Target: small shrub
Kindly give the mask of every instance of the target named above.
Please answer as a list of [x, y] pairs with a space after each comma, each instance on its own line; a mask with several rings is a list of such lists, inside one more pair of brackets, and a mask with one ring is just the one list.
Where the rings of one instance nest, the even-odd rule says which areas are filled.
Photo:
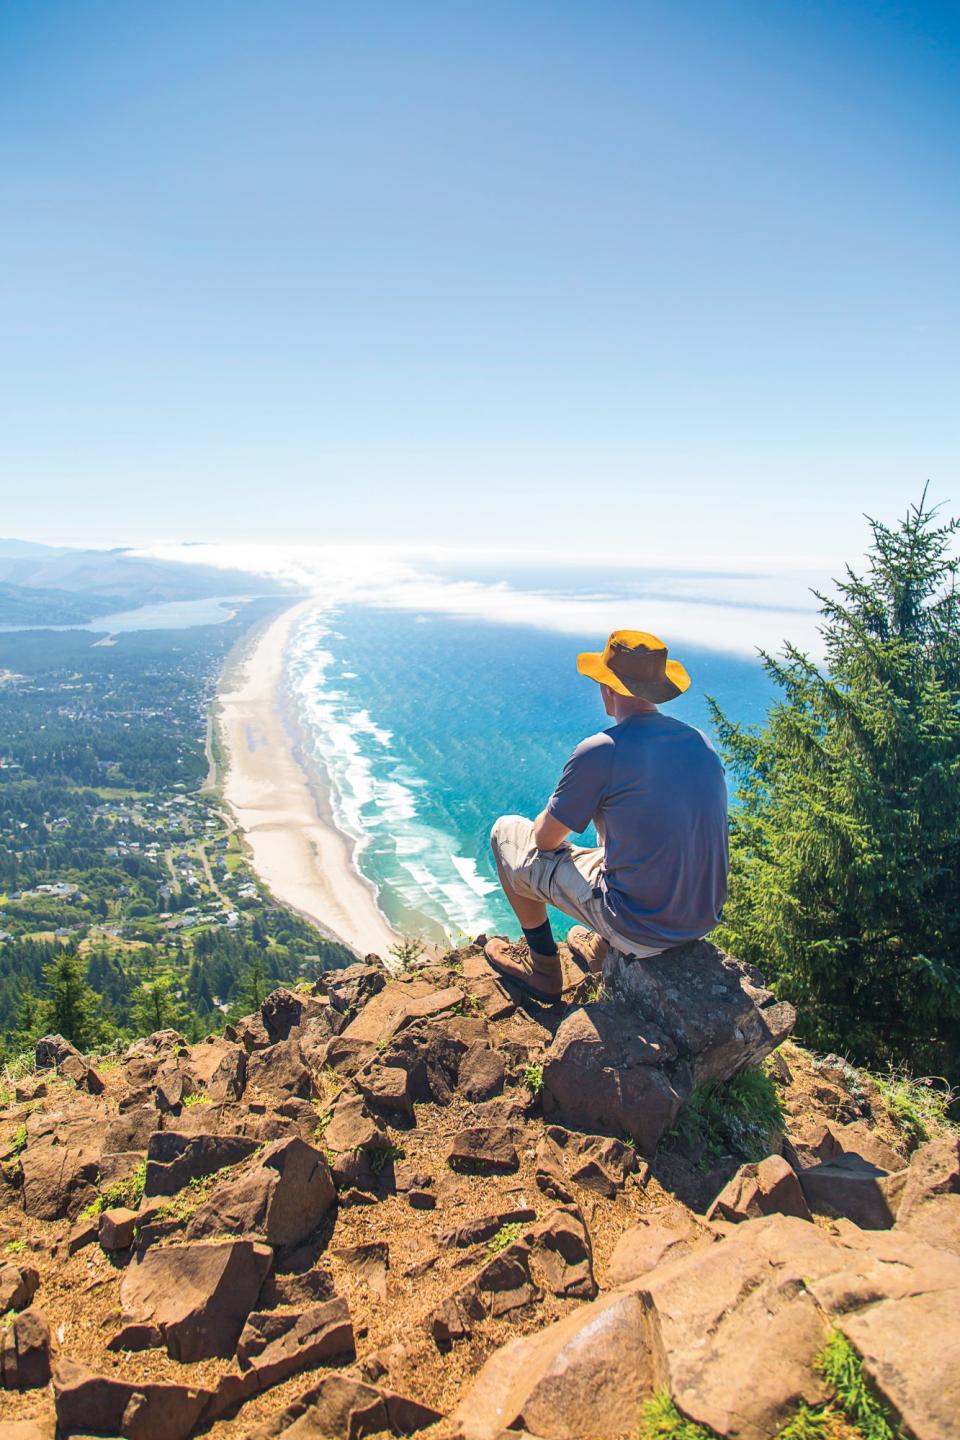
[[4, 1248], [6, 1253], [13, 1255], [25, 1252], [27, 1247], [26, 1242], [21, 1239], [14, 1239], [7, 1242]]
[[488, 1243], [487, 1248], [488, 1252], [493, 1255], [501, 1252], [519, 1239], [521, 1234], [521, 1225], [515, 1221], [502, 1226]]
[[692, 1095], [665, 1140], [666, 1145], [679, 1143], [692, 1150], [700, 1150], [700, 1166], [707, 1168], [729, 1154], [751, 1161], [759, 1161], [769, 1154], [777, 1136], [784, 1128], [784, 1109], [773, 1080], [761, 1066], [752, 1066], [726, 1082], [709, 1082]]
[[527, 1066], [523, 1073], [524, 1080], [532, 1095], [537, 1098], [543, 1090], [544, 1070], [542, 1063], [535, 1063]]
[[405, 1151], [401, 1145], [394, 1144], [384, 1148], [369, 1149], [366, 1153], [373, 1173], [378, 1176], [389, 1164], [405, 1158]]
[[200, 1092], [194, 1092], [184, 1097], [183, 1102], [184, 1106], [208, 1105], [212, 1103], [211, 1099], [207, 1094]]
[[405, 936], [387, 948], [388, 952], [397, 960], [399, 969], [407, 969], [423, 956], [425, 947], [422, 940], [415, 936]]

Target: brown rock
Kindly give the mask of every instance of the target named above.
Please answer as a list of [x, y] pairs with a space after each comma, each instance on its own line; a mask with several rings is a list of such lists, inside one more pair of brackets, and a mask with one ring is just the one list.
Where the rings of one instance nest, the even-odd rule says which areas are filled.
[[84, 1218], [76, 1221], [69, 1231], [66, 1242], [66, 1248], [68, 1255], [72, 1255], [82, 1248], [98, 1240], [99, 1236], [99, 1218]]
[[732, 1229], [727, 1239], [655, 1268], [631, 1286], [642, 1301], [650, 1326], [648, 1341], [653, 1389], [668, 1389], [682, 1414], [721, 1435], [736, 1435], [741, 1440], [766, 1440], [779, 1431], [803, 1401], [814, 1406], [827, 1398], [827, 1390], [813, 1363], [824, 1342], [824, 1321], [809, 1286], [842, 1266], [844, 1255], [835, 1242], [818, 1227], [792, 1217], [777, 1215], [744, 1222]]
[[799, 1171], [799, 1180], [805, 1198], [812, 1212], [849, 1218], [863, 1229], [882, 1229], [890, 1227], [894, 1222], [906, 1176], [906, 1170], [891, 1176], [853, 1154], [845, 1155]]
[[481, 1216], [456, 1226], [442, 1229], [435, 1232], [435, 1238], [438, 1244], [445, 1248], [465, 1248], [491, 1240], [504, 1226], [532, 1221], [536, 1218], [535, 1211], [528, 1207], [522, 1206], [506, 1209]]
[[254, 1015], [244, 1017], [233, 1025], [227, 1025], [224, 1029], [224, 1037], [233, 1042], [240, 1044], [248, 1054], [267, 1048], [271, 1042], [259, 1011]]
[[196, 1210], [187, 1229], [188, 1239], [218, 1234], [245, 1234], [261, 1237], [273, 1245], [293, 1245], [306, 1238], [316, 1228], [335, 1198], [333, 1179], [325, 1157], [320, 1150], [297, 1137], [278, 1141], [264, 1151], [259, 1166], [217, 1188], [207, 1201]]
[[914, 1154], [907, 1173], [896, 1226], [924, 1239], [930, 1244], [960, 1254], [960, 1137], [953, 1135], [921, 1145]]
[[333, 1298], [334, 1288], [332, 1277], [329, 1271], [321, 1267], [313, 1267], [299, 1272], [274, 1273], [267, 1277], [262, 1288], [258, 1302], [261, 1309], [269, 1309], [279, 1306], [288, 1306], [302, 1309]]
[[218, 1386], [217, 1395], [203, 1418], [208, 1421], [249, 1397], [283, 1381], [291, 1375], [336, 1357], [352, 1358], [355, 1353], [354, 1334], [347, 1303], [339, 1297], [298, 1313], [251, 1314], [238, 1342], [237, 1357], [244, 1374], [224, 1376]]
[[592, 1264], [592, 1251], [588, 1229], [576, 1206], [556, 1210], [530, 1229], [530, 1235], [535, 1270], [543, 1286], [556, 1296], [565, 1298], [592, 1299], [598, 1294]]
[[247, 1088], [274, 1095], [292, 1095], [308, 1099], [312, 1092], [312, 1078], [303, 1056], [299, 1041], [294, 1032], [287, 1039], [252, 1052], [247, 1059]]
[[615, 1138], [579, 1134], [554, 1125], [547, 1128], [547, 1136], [558, 1147], [568, 1168], [569, 1177], [574, 1183], [611, 1199], [622, 1190], [629, 1176], [640, 1172], [640, 1163], [634, 1149]]
[[155, 1107], [151, 1104], [132, 1107], [112, 1118], [107, 1124], [104, 1131], [104, 1152], [128, 1152], [133, 1151], [145, 1153], [152, 1135], [158, 1129], [159, 1118]]
[[723, 1219], [734, 1222], [763, 1215], [779, 1213], [807, 1220], [812, 1218], [797, 1175], [784, 1158], [778, 1155], [771, 1155], [761, 1162], [742, 1166], [712, 1204], [707, 1215], [707, 1219]]
[[477, 1126], [462, 1130], [453, 1137], [447, 1155], [447, 1162], [453, 1169], [471, 1173], [509, 1173], [519, 1169], [519, 1159], [516, 1146], [522, 1142], [522, 1132], [515, 1126]]
[[305, 1018], [326, 1010], [329, 1002], [314, 996], [279, 988], [266, 997], [261, 1006], [261, 1017], [271, 1043], [287, 1040], [293, 1028], [300, 1026]]
[[330, 971], [321, 976], [318, 985], [328, 996], [333, 1007], [341, 1014], [352, 1015], [383, 989], [387, 983], [387, 974], [382, 965], [361, 962], [336, 971]]
[[870, 1305], [854, 1313], [837, 1315], [834, 1322], [861, 1356], [865, 1375], [909, 1434], [927, 1440], [955, 1440], [960, 1409], [960, 1328], [957, 1324], [959, 1292], [942, 1292], [909, 1295], [897, 1301]]
[[574, 1010], [559, 1026], [544, 1063], [543, 1114], [589, 1134], [601, 1128], [631, 1135], [642, 1152], [650, 1153], [678, 1113], [687, 1089], [675, 1090], [663, 1066], [677, 1054], [668, 1037], [651, 1024], [640, 1034], [635, 1021], [617, 1004], [601, 1002]]
[[23, 1205], [26, 1215], [42, 1220], [73, 1219], [94, 1199], [99, 1175], [99, 1147], [84, 1135], [71, 1144], [71, 1130], [67, 1129], [62, 1144], [53, 1135], [30, 1141], [21, 1156]]
[[365, 1151], [389, 1148], [390, 1142], [388, 1135], [382, 1124], [369, 1110], [361, 1094], [344, 1091], [335, 1101], [331, 1111], [330, 1118], [323, 1132], [325, 1146], [335, 1153], [361, 1150]]
[[249, 1312], [253, 1307], [273, 1258], [269, 1247], [243, 1240], [185, 1246], [179, 1245], [149, 1250], [125, 1273], [120, 1289], [124, 1327], [110, 1343], [112, 1349], [139, 1349], [164, 1344], [170, 1357], [186, 1363], [214, 1356], [231, 1356]]
[[251, 1433], [250, 1440], [272, 1440], [281, 1434], [292, 1440], [320, 1440], [356, 1440], [360, 1436], [386, 1433], [410, 1435], [427, 1428], [442, 1418], [439, 1412], [417, 1402], [367, 1383], [358, 1376], [344, 1372], [329, 1374], [281, 1413], [266, 1422]]
[[247, 1136], [211, 1134], [187, 1135], [172, 1129], [164, 1129], [151, 1135], [148, 1148], [144, 1194], [149, 1197], [174, 1195], [191, 1181], [214, 1174], [225, 1167], [234, 1165], [247, 1158], [257, 1147], [257, 1141]]
[[506, 1431], [512, 1436], [521, 1430], [553, 1440], [587, 1440], [634, 1435], [641, 1403], [649, 1394], [651, 1369], [645, 1342], [642, 1304], [634, 1294], [616, 1292], [579, 1307], [570, 1315], [535, 1334], [508, 1342], [488, 1359], [451, 1418], [465, 1440], [492, 1440]]
[[572, 1203], [574, 1197], [565, 1173], [561, 1150], [548, 1136], [544, 1136], [538, 1143], [535, 1155], [535, 1180], [538, 1187], [543, 1193], [562, 1204]]
[[0, 1315], [12, 1310], [18, 1311], [25, 1309], [31, 1302], [39, 1286], [39, 1274], [35, 1268], [28, 1266], [18, 1266], [8, 1262], [0, 1262]]
[[476, 1041], [468, 1047], [460, 1062], [458, 1080], [458, 1088], [466, 1100], [477, 1101], [487, 1100], [501, 1093], [505, 1082], [505, 1069], [503, 1060], [497, 1051], [481, 1041]]
[[624, 1232], [618, 1240], [611, 1255], [608, 1267], [609, 1283], [614, 1286], [623, 1285], [646, 1274], [660, 1264], [686, 1256], [698, 1245], [713, 1244], [715, 1236], [689, 1211], [684, 1208], [669, 1206], [642, 1215], [637, 1224]]
[[122, 1207], [115, 1207], [103, 1211], [99, 1218], [99, 1242], [104, 1251], [122, 1251], [130, 1248], [133, 1244], [138, 1217], [138, 1212]]
[[412, 1119], [414, 1114], [406, 1070], [400, 1067], [375, 1064], [366, 1068], [357, 1078], [356, 1082], [359, 1090], [369, 1106], [376, 1111]]
[[10, 1323], [0, 1327], [0, 1374], [4, 1388], [11, 1390], [24, 1390], [46, 1385], [50, 1378], [50, 1334], [46, 1321], [40, 1313], [32, 1308], [15, 1315]]
[[238, 1100], [243, 1096], [247, 1079], [247, 1053], [242, 1045], [236, 1044], [227, 1046], [216, 1068], [207, 1082], [205, 1093], [213, 1101], [217, 1102]]
[[57, 1419], [60, 1432], [66, 1435], [106, 1434], [125, 1437], [129, 1440], [187, 1440], [212, 1397], [210, 1391], [187, 1384], [146, 1382], [135, 1383], [96, 1373], [67, 1358], [61, 1358], [54, 1369], [53, 1382]]

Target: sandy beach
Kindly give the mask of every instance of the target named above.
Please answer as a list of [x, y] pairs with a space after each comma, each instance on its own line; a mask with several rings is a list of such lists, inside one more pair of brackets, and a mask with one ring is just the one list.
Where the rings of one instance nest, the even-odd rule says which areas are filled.
[[373, 952], [386, 956], [387, 947], [397, 939], [376, 905], [374, 890], [354, 868], [352, 843], [320, 815], [310, 780], [296, 757], [293, 737], [284, 719], [280, 689], [285, 651], [291, 630], [310, 601], [292, 606], [269, 624], [230, 675], [229, 688], [220, 693], [220, 730], [229, 758], [223, 793], [250, 847], [254, 867], [275, 896], [311, 919], [325, 932], [362, 954]]

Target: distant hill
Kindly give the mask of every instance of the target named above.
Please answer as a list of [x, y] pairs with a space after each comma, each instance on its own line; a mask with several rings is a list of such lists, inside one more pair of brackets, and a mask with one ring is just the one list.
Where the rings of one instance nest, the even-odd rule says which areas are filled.
[[111, 599], [91, 594], [80, 596], [65, 590], [33, 588], [0, 582], [0, 625], [64, 625], [83, 624], [115, 609], [117, 603]]
[[[75, 597], [83, 596], [81, 619], [89, 619], [110, 609], [131, 608], [168, 601], [182, 601], [232, 594], [280, 594], [291, 588], [276, 581], [246, 572], [142, 557], [123, 549], [105, 550], [54, 548], [16, 540], [1, 540], [0, 545], [0, 584], [6, 587], [10, 605], [28, 598], [19, 593], [24, 590], [47, 592], [48, 599], [36, 598], [37, 610], [60, 605], [70, 608], [67, 596], [49, 598], [51, 592], [68, 592]], [[36, 623], [71, 623], [67, 621], [49, 620]]]

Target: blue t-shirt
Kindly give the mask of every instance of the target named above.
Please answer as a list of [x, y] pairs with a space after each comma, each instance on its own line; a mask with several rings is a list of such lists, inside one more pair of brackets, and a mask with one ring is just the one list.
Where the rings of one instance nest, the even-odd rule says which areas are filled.
[[581, 833], [593, 820], [605, 852], [600, 885], [612, 928], [624, 937], [644, 946], [667, 948], [704, 936], [718, 922], [726, 895], [728, 860], [727, 791], [721, 762], [705, 734], [656, 710], [633, 715], [584, 741], [573, 751], [546, 811], [573, 832]]

